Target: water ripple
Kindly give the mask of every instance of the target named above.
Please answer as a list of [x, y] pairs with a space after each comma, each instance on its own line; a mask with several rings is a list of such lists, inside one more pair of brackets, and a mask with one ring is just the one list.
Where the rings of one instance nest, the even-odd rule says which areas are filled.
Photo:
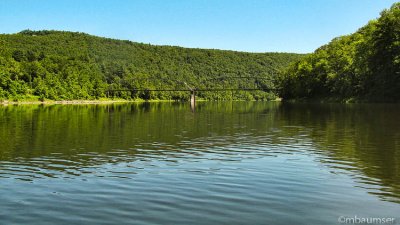
[[208, 103], [194, 114], [185, 106], [169, 105], [164, 108], [142, 108], [128, 104], [114, 107], [77, 107], [71, 106], [22, 110], [0, 109], [0, 189], [0, 220], [5, 224], [60, 224], [334, 224], [340, 215], [363, 215], [385, 217], [395, 216], [400, 210], [399, 141], [399, 122], [391, 120], [400, 112], [397, 108], [376, 106], [366, 110], [361, 106], [297, 106], [293, 108], [262, 103], [231, 103], [246, 106], [235, 111], [232, 106], [226, 108]]

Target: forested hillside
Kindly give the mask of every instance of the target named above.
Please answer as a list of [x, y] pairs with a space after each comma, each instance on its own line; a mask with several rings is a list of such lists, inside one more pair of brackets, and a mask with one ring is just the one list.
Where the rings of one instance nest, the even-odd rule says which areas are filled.
[[382, 12], [379, 19], [373, 20], [353, 34], [336, 38], [328, 44], [317, 49], [314, 53], [307, 56], [290, 66], [285, 72], [281, 81], [281, 96], [285, 99], [325, 99], [337, 101], [365, 101], [400, 102], [400, 3], [395, 3], [391, 8]]
[[[0, 99], [16, 100], [29, 98], [61, 100], [78, 99], [97, 99], [107, 97], [108, 90], [125, 89], [187, 89], [184, 83], [196, 88], [219, 88], [223, 87], [238, 88], [254, 87], [256, 83], [258, 87], [267, 88], [274, 88], [277, 74], [291, 62], [299, 59], [303, 55], [284, 53], [250, 53], [216, 50], [193, 49], [169, 46], [159, 46], [97, 37], [82, 33], [54, 31], [34, 31], [26, 30], [16, 34], [6, 34], [0, 35]], [[246, 92], [198, 92], [199, 97], [206, 99], [271, 99], [276, 97], [275, 93], [262, 91]], [[130, 99], [185, 99], [189, 96], [187, 92], [152, 92], [140, 91], [131, 93], [127, 92], [115, 93], [115, 97]], [[254, 77], [240, 80], [236, 77]]]

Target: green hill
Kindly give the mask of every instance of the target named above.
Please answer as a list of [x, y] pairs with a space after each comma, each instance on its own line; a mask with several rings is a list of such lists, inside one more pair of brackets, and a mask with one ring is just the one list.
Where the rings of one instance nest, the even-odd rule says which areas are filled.
[[[203, 88], [219, 88], [223, 87], [238, 88], [254, 87], [255, 83], [261, 88], [274, 88], [276, 78], [278, 73], [292, 62], [299, 59], [303, 55], [286, 53], [251, 53], [217, 50], [196, 49], [168, 46], [159, 46], [98, 37], [82, 33], [55, 31], [34, 31], [26, 30], [16, 34], [0, 34], [0, 99], [15, 99], [34, 98], [59, 100], [80, 99], [97, 99], [107, 97], [108, 90], [125, 89], [186, 89], [185, 82], [190, 86], [198, 89]], [[235, 91], [233, 92], [198, 92], [199, 98], [210, 99], [271, 99], [277, 96], [273, 93], [258, 91], [251, 92]], [[114, 97], [129, 99], [141, 98], [146, 99], [186, 99], [189, 95], [184, 92], [152, 92], [140, 91], [135, 93], [123, 92], [116, 92]], [[243, 80], [236, 77], [249, 77]]]
[[318, 99], [340, 101], [349, 101], [398, 102], [400, 101], [400, 3], [395, 3], [391, 8], [382, 12], [380, 18], [373, 20], [353, 34], [336, 38], [328, 44], [317, 49], [314, 53], [307, 56], [290, 66], [283, 75], [280, 83], [281, 91], [280, 95], [285, 99]]

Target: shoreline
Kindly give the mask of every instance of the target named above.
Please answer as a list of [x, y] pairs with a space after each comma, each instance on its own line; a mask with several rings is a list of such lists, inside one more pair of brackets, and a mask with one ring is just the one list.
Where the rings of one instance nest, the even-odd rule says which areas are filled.
[[147, 100], [149, 101], [141, 100], [126, 100], [122, 99], [114, 100], [109, 99], [105, 100], [50, 100], [40, 101], [36, 100], [18, 101], [7, 101], [9, 100], [0, 101], [0, 106], [15, 105], [83, 105], [88, 104], [86, 105], [93, 104], [105, 104], [126, 103], [133, 103], [154, 102], [175, 102], [172, 100]]
[[[0, 106], [19, 105], [97, 105], [106, 104], [129, 103], [143, 103], [147, 102], [151, 103], [160, 102], [190, 102], [188, 101], [164, 100], [146, 100], [138, 99], [132, 100], [118, 99], [114, 100], [108, 99], [101, 99], [99, 100], [47, 100], [43, 101], [35, 100], [28, 100], [14, 101], [6, 100], [0, 101]], [[281, 99], [277, 98], [278, 99], [266, 101], [267, 102], [281, 102]], [[202, 102], [211, 101], [211, 100], [198, 99], [196, 102]], [[248, 101], [246, 100], [229, 100], [232, 101]]]

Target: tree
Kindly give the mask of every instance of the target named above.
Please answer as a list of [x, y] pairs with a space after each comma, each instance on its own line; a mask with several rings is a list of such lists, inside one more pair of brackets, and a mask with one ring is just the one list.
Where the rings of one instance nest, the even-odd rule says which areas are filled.
[[25, 55], [24, 55], [23, 51], [19, 50], [15, 50], [14, 52], [13, 50], [12, 56], [15, 61], [20, 62], [24, 60], [25, 59]]

